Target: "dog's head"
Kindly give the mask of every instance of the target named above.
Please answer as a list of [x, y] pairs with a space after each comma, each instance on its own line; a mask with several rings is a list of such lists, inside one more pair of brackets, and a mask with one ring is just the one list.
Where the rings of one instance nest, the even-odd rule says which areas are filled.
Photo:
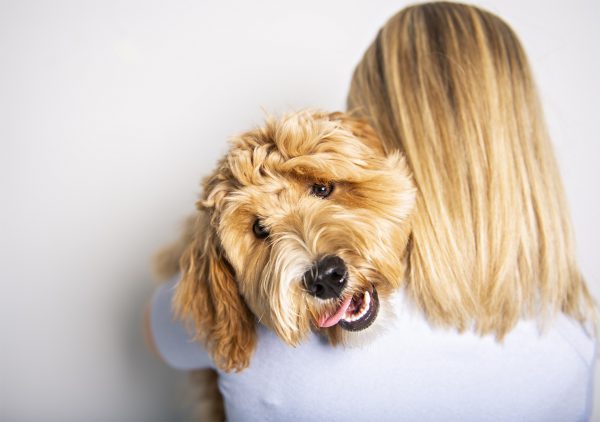
[[272, 329], [288, 344], [296, 346], [313, 328], [322, 331], [334, 343], [347, 340], [374, 323], [383, 304], [404, 277], [404, 259], [409, 233], [407, 218], [414, 202], [414, 191], [405, 162], [398, 152], [385, 155], [376, 134], [365, 122], [341, 113], [325, 113], [304, 111], [268, 121], [265, 126], [237, 137], [213, 174], [205, 180], [202, 198], [197, 204], [198, 211], [192, 230], [190, 243], [181, 260], [182, 279], [178, 285], [174, 301], [178, 313], [193, 320], [198, 336], [209, 348], [217, 365], [226, 370], [240, 370], [248, 365], [255, 344], [257, 321]]

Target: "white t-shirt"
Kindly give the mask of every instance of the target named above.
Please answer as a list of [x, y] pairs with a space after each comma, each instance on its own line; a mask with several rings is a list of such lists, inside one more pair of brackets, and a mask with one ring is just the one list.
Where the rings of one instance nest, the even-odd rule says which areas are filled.
[[[408, 307], [400, 291], [393, 300], [397, 317], [388, 329], [363, 346], [350, 348], [334, 347], [315, 334], [296, 348], [286, 345], [271, 331], [259, 324], [257, 347], [249, 367], [238, 373], [220, 373], [219, 386], [223, 395], [228, 420], [237, 421], [533, 421], [588, 421], [591, 412], [593, 371], [595, 359], [595, 341], [575, 322], [560, 314], [542, 335], [533, 321], [521, 321], [500, 344], [492, 337], [432, 328], [419, 313]], [[158, 350], [168, 365], [184, 370], [215, 367], [201, 345], [191, 341], [181, 323], [173, 320], [170, 306], [175, 280], [157, 288], [152, 306], [151, 325]]]

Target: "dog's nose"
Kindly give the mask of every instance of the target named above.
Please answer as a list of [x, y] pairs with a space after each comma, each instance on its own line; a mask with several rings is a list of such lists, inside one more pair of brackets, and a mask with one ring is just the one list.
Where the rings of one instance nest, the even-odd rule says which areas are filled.
[[312, 295], [321, 299], [327, 299], [339, 297], [341, 292], [346, 285], [347, 273], [346, 265], [342, 259], [336, 256], [326, 256], [318, 261], [311, 270], [307, 271], [304, 275], [304, 282], [306, 290]]

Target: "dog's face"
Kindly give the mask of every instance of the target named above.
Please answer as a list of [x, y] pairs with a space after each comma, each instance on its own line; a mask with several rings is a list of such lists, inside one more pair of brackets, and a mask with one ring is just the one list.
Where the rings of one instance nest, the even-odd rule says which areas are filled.
[[340, 113], [299, 112], [277, 120], [271, 120], [263, 127], [239, 136], [213, 175], [205, 181], [203, 199], [197, 203], [199, 212], [188, 249], [181, 262], [184, 274], [175, 296], [175, 304], [181, 314], [193, 317], [199, 336], [205, 340], [218, 365], [227, 370], [247, 367], [254, 346], [256, 320], [270, 327], [288, 344], [296, 345], [313, 329], [321, 330], [334, 343], [347, 340], [376, 323], [380, 309], [404, 276], [404, 258], [409, 232], [407, 218], [414, 202], [414, 192], [405, 163], [398, 153], [385, 155], [373, 130], [365, 123]]

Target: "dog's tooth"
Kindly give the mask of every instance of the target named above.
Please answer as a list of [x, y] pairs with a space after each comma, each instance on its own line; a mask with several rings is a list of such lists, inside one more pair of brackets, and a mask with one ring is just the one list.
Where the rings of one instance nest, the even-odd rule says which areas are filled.
[[370, 295], [368, 291], [365, 291], [365, 299], [359, 313], [359, 317], [362, 318], [367, 312], [370, 307]]
[[371, 304], [371, 295], [366, 289], [363, 295], [363, 299], [361, 307], [355, 312], [349, 314], [347, 313], [343, 316], [342, 320], [351, 323], [359, 320], [363, 318], [368, 312], [370, 308]]
[[366, 313], [368, 309], [368, 308], [365, 307], [365, 308], [361, 310], [360, 317], [363, 317]]

